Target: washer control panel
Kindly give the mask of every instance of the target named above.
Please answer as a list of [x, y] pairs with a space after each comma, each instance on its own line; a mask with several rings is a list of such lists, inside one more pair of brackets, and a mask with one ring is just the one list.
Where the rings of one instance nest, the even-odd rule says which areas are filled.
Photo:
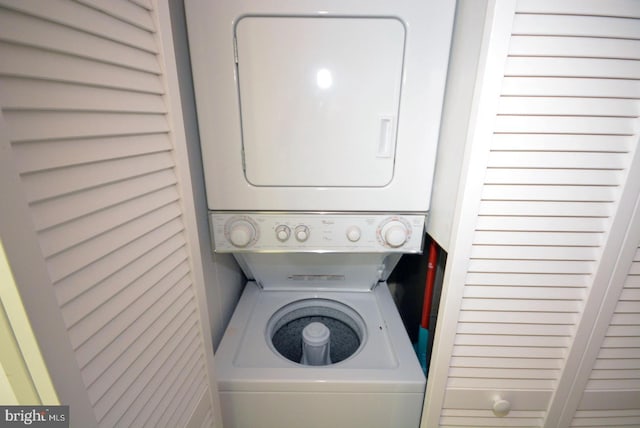
[[383, 252], [421, 253], [425, 220], [425, 215], [407, 214], [362, 213], [354, 214], [330, 213], [210, 212], [210, 220], [214, 250], [218, 252]]

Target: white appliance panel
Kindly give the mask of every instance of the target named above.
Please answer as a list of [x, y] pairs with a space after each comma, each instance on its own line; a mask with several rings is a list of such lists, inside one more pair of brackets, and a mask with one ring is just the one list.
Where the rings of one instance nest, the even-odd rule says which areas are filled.
[[[186, 1], [187, 20], [208, 204], [210, 210], [424, 212], [429, 210], [431, 189], [455, 3], [407, 0], [354, 2], [341, 0], [289, 0], [266, 2], [261, 0], [211, 1]], [[261, 109], [259, 122], [254, 117], [260, 104], [285, 106], [286, 88], [274, 93], [259, 94], [250, 85], [283, 87], [284, 83], [272, 73], [283, 73], [284, 78], [301, 87], [304, 67], [309, 69], [307, 92], [317, 89], [319, 66], [328, 69], [334, 89], [345, 82], [361, 92], [382, 91], [376, 94], [359, 94], [368, 99], [366, 112], [352, 111], [358, 97], [350, 99], [345, 95], [326, 100], [324, 115], [312, 116], [313, 109], [319, 109], [320, 97], [297, 96], [300, 105], [295, 114], [301, 122], [278, 116], [278, 108]], [[291, 39], [281, 48], [253, 24], [272, 26], [271, 19], [289, 23], [272, 37], [288, 34], [312, 45], [319, 55], [315, 58]], [[245, 32], [267, 38], [265, 47], [275, 50], [247, 56]], [[253, 64], [272, 68], [268, 77], [254, 71], [249, 84], [243, 66]], [[342, 124], [358, 124], [358, 129], [346, 127], [346, 139], [335, 139], [333, 132]], [[338, 65], [348, 55], [357, 60], [353, 69]], [[297, 25], [308, 21], [310, 35], [297, 36], [301, 31]], [[335, 29], [336, 35], [319, 36], [322, 28]], [[279, 140], [282, 122], [287, 128], [288, 138]], [[334, 120], [339, 124], [326, 131], [322, 124]], [[265, 144], [260, 134], [269, 135], [275, 139]], [[314, 131], [306, 133], [304, 121], [309, 121]], [[236, 27], [238, 31], [238, 65], [236, 61]], [[337, 64], [324, 65], [322, 55]], [[348, 104], [348, 112], [328, 110], [341, 108]], [[376, 85], [377, 79], [384, 79], [388, 84]], [[369, 28], [380, 29], [370, 36]], [[329, 77], [323, 71], [320, 81]], [[247, 134], [243, 149], [243, 131]], [[350, 141], [346, 146], [339, 141]]]
[[325, 253], [418, 253], [422, 251], [425, 219], [425, 215], [372, 213], [293, 213], [263, 212], [210, 212], [210, 224], [215, 252], [251, 253], [306, 252]]
[[257, 186], [384, 186], [392, 180], [395, 154], [395, 132], [399, 106], [403, 62], [405, 29], [401, 21], [391, 18], [247, 17], [240, 19], [236, 27], [238, 77], [246, 181]]

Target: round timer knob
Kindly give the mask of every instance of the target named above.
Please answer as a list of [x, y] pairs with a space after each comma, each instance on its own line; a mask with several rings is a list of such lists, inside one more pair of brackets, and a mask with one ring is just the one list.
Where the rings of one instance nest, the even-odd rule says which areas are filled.
[[284, 242], [288, 240], [290, 236], [291, 232], [289, 227], [285, 225], [280, 225], [275, 228], [276, 236], [276, 237], [279, 241]]
[[229, 240], [235, 247], [244, 248], [255, 239], [256, 235], [256, 230], [253, 224], [248, 221], [244, 220], [235, 220], [229, 227]]
[[307, 240], [309, 236], [309, 230], [308, 226], [300, 225], [295, 228], [294, 234], [295, 232], [295, 237], [299, 242], [303, 242]]
[[361, 229], [356, 226], [352, 226], [347, 229], [346, 234], [348, 240], [352, 242], [357, 242], [361, 237]]
[[409, 236], [409, 231], [407, 227], [402, 221], [392, 220], [385, 224], [383, 228], [381, 233], [384, 243], [390, 247], [397, 248], [401, 246], [408, 240]]

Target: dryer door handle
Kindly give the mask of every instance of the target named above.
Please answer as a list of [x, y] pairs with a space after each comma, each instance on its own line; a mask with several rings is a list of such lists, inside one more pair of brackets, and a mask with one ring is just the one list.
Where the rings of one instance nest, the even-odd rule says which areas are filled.
[[393, 139], [393, 129], [394, 117], [389, 115], [380, 116], [380, 129], [377, 153], [377, 157], [383, 158], [387, 158], [392, 157]]

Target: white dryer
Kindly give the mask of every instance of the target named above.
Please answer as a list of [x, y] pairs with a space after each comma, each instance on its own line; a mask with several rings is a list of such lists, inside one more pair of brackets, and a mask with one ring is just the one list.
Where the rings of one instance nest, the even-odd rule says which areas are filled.
[[455, 4], [451, 1], [405, 0], [236, 0], [232, 1], [186, 0], [188, 30], [208, 203], [211, 210], [428, 212]]
[[[386, 235], [382, 231], [391, 219], [409, 226], [411, 235], [423, 231], [420, 216], [391, 216], [383, 214], [317, 215], [313, 217], [297, 214], [242, 213], [218, 215], [215, 219], [226, 218], [221, 224], [247, 220], [258, 227], [254, 245], [262, 252], [237, 252], [236, 256], [250, 280], [243, 293], [216, 353], [215, 360], [225, 428], [289, 428], [418, 427], [425, 389], [425, 378], [385, 281], [400, 257], [403, 246], [408, 251], [421, 245], [421, 238], [411, 238], [392, 253], [379, 242]], [[340, 241], [330, 241], [324, 246], [315, 242], [302, 243], [293, 238], [289, 241], [296, 252], [287, 252], [286, 243], [278, 242], [276, 231], [280, 225], [295, 225], [305, 222], [312, 234], [322, 237], [345, 236], [347, 230], [360, 230], [360, 252], [340, 252]], [[214, 229], [215, 244], [224, 249], [230, 237], [223, 227]], [[311, 328], [325, 329], [325, 340], [318, 346], [316, 331]], [[326, 352], [321, 359], [312, 360], [319, 346]], [[304, 337], [309, 329], [311, 338]]]

